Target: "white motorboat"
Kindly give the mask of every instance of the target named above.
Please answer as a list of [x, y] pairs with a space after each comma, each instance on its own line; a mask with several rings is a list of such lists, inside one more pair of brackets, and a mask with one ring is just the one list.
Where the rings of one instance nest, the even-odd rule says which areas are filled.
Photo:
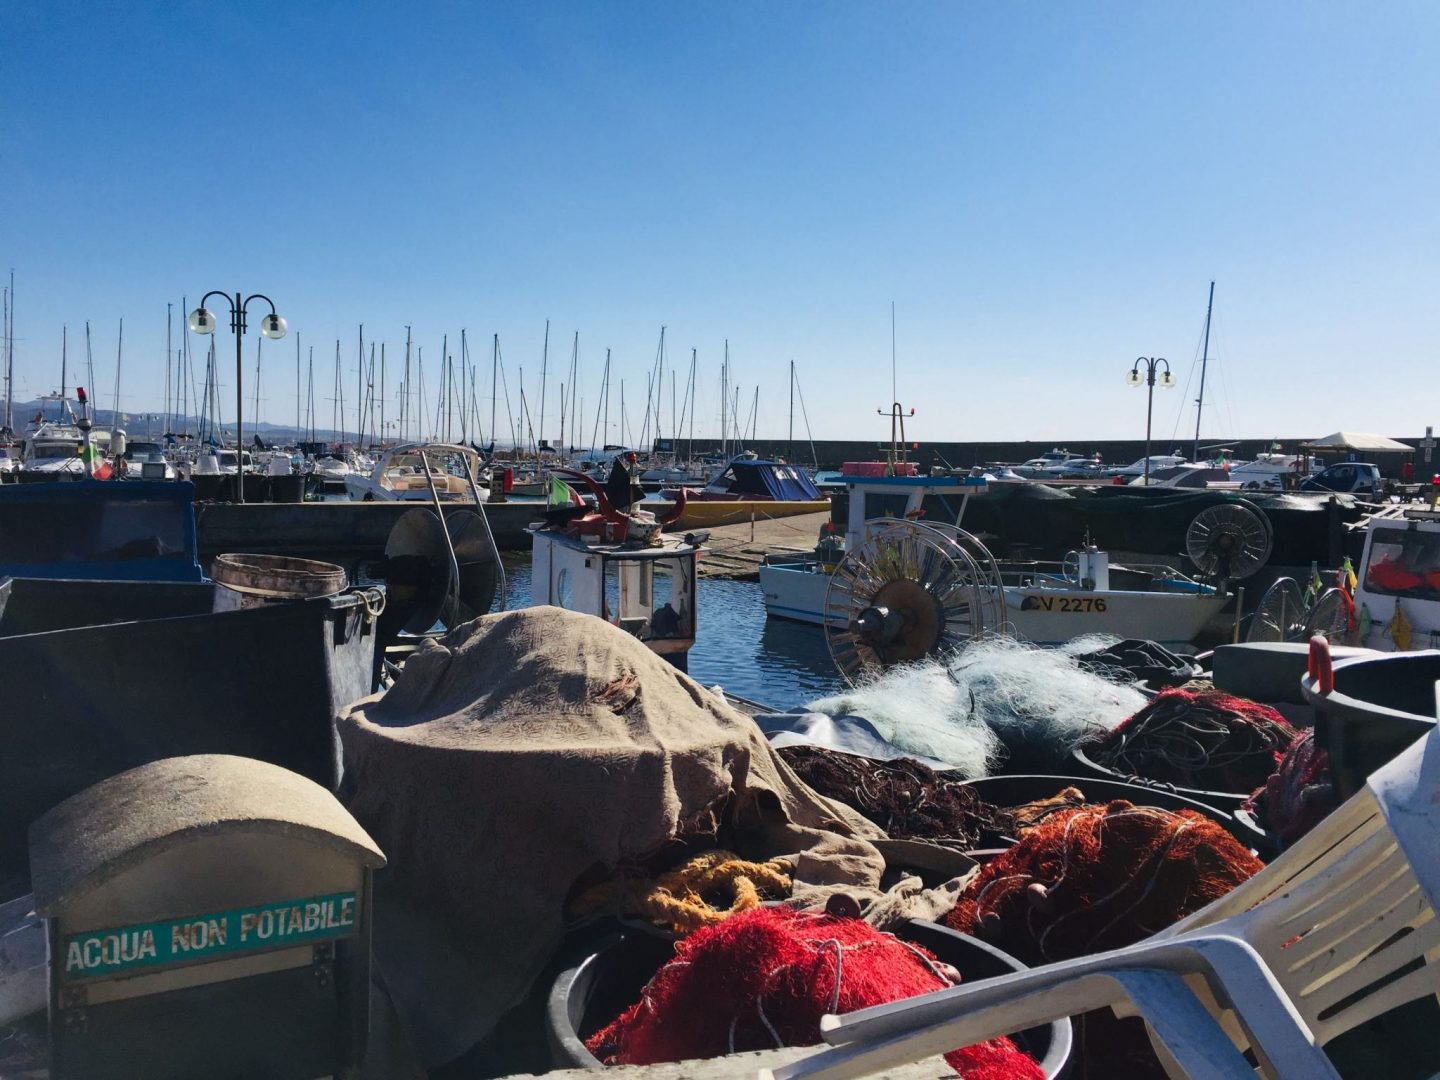
[[1233, 464], [1230, 468], [1230, 478], [1241, 485], [1243, 490], [1282, 490], [1285, 476], [1294, 477], [1297, 482], [1309, 474], [1303, 471], [1305, 459], [1301, 455], [1280, 453], [1261, 453], [1254, 460]]
[[849, 519], [843, 540], [833, 532], [823, 536], [814, 555], [767, 557], [759, 572], [768, 616], [824, 625], [833, 631], [864, 636], [866, 620], [883, 622], [896, 611], [912, 624], [905, 634], [924, 643], [912, 660], [982, 632], [1004, 632], [1041, 645], [1059, 644], [1085, 634], [1102, 633], [1153, 640], [1174, 647], [1188, 646], [1230, 599], [1222, 582], [1242, 578], [1262, 565], [1272, 544], [1267, 521], [1244, 506], [1227, 504], [1200, 511], [1186, 540], [1202, 571], [1221, 579], [1214, 584], [1195, 580], [1167, 567], [1111, 566], [1107, 554], [1087, 545], [1059, 564], [997, 562], [979, 541], [959, 527], [968, 497], [978, 489], [960, 477], [849, 477]]
[[471, 448], [443, 443], [403, 444], [382, 453], [369, 476], [350, 472], [344, 475], [345, 490], [353, 501], [433, 501], [432, 490], [442, 501], [476, 501], [475, 494], [478, 490], [479, 502], [489, 501], [490, 492], [481, 456]]
[[1142, 475], [1128, 482], [1133, 486], [1141, 486], [1196, 489], [1203, 488], [1226, 490], [1238, 490], [1241, 485], [1232, 478], [1229, 470], [1203, 463], [1191, 463], [1183, 462], [1175, 465], [1158, 468], [1151, 467], [1148, 478]]
[[84, 474], [84, 464], [80, 455], [83, 439], [80, 429], [73, 423], [46, 421], [41, 423], [27, 435], [21, 466], [23, 471], [35, 473], [70, 473], [78, 476]]
[[[176, 470], [166, 457], [160, 444], [153, 442], [139, 442], [133, 441], [128, 443], [124, 454], [116, 459], [115, 476], [126, 479], [171, 480], [178, 478]], [[123, 473], [121, 467], [120, 462], [124, 462]]]
[[342, 481], [355, 472], [347, 462], [334, 456], [325, 456], [314, 460], [311, 470], [314, 474], [326, 480]]

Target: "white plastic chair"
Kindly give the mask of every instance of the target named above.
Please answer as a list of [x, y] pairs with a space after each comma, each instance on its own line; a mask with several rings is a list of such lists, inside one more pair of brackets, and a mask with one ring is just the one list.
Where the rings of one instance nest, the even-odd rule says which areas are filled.
[[775, 1080], [846, 1080], [1107, 1005], [1121, 1015], [1139, 1014], [1147, 1021], [1157, 1053], [1173, 1078], [1252, 1080], [1256, 1073], [1242, 1051], [1252, 1049], [1262, 1074], [1275, 1080], [1315, 1080], [1338, 1077], [1322, 1047], [1334, 1037], [1407, 1002], [1440, 992], [1440, 924], [1433, 909], [1440, 892], [1440, 733], [1437, 728], [1369, 778], [1365, 787], [1265, 869], [1221, 899], [1158, 935], [1127, 948], [1038, 968], [822, 1020], [822, 1035], [832, 1047], [767, 1074]]

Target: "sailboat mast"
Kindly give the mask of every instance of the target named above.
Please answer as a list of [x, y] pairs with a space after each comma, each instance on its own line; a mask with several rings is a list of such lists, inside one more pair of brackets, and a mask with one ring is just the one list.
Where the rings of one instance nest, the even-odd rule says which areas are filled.
[[497, 440], [498, 436], [496, 424], [497, 412], [496, 408], [497, 404], [498, 341], [498, 333], [494, 333], [492, 337], [492, 394], [491, 437], [492, 446]]
[[313, 443], [315, 439], [314, 420], [314, 390], [313, 367], [313, 345], [308, 347], [307, 358], [307, 394], [305, 414], [306, 418], [306, 432], [307, 440]]
[[296, 364], [296, 414], [295, 441], [299, 442], [302, 434], [301, 427], [302, 393], [301, 362], [302, 358], [301, 339], [300, 332], [296, 332], [296, 345], [297, 349]]
[[411, 402], [413, 395], [411, 365], [411, 356], [412, 342], [411, 327], [407, 325], [406, 347], [400, 425], [400, 441], [405, 443], [409, 431], [408, 422], [411, 409]]
[[171, 369], [170, 365], [171, 333], [171, 323], [172, 319], [171, 304], [167, 304], [167, 341], [165, 370], [165, 391], [163, 401], [163, 410], [166, 430], [170, 430], [171, 394]]
[[693, 457], [694, 426], [696, 409], [695, 388], [698, 350], [692, 346], [692, 360], [688, 391], [690, 416], [689, 445], [687, 451], [687, 468]]
[[1210, 284], [1204, 335], [1204, 343], [1202, 347], [1202, 367], [1197, 406], [1196, 429], [1192, 461], [1199, 461], [1201, 418], [1203, 407], [1204, 390], [1208, 360], [1208, 345], [1213, 307], [1214, 288], [1215, 284], [1213, 280]]
[[728, 338], [724, 345], [724, 357], [722, 361], [721, 386], [721, 419], [722, 439], [721, 452], [722, 458], [728, 458], [729, 435], [728, 420], [728, 404], [729, 400], [728, 387]]
[[5, 325], [4, 329], [6, 349], [6, 393], [5, 430], [13, 432], [13, 389], [14, 309], [15, 294], [14, 287], [14, 274], [13, 269], [10, 274], [10, 281], [5, 312]]
[[112, 410], [111, 427], [113, 432], [119, 421], [119, 412], [121, 369], [123, 346], [123, 316], [119, 321], [119, 329], [117, 339], [117, 359], [114, 398], [114, 406]]
[[253, 413], [255, 417], [257, 430], [259, 423], [260, 389], [261, 365], [261, 343], [263, 335], [256, 337], [257, 348], [254, 399]]
[[[570, 386], [570, 432], [569, 439], [571, 443], [577, 442], [575, 429], [581, 421], [581, 413], [577, 410], [578, 398], [578, 329], [574, 335], [574, 339], [572, 347], [572, 359], [569, 382]], [[561, 453], [568, 456], [568, 448], [565, 444], [565, 438], [562, 432], [562, 442]], [[583, 439], [583, 430], [579, 435]]]
[[789, 392], [790, 396], [788, 434], [787, 441], [787, 461], [793, 461], [793, 421], [795, 376], [794, 361], [790, 360], [790, 375]]
[[550, 320], [546, 319], [544, 342], [542, 355], [541, 396], [540, 402], [538, 439], [541, 444], [545, 441], [545, 414], [548, 361], [548, 340], [550, 325]]
[[357, 395], [356, 399], [357, 415], [357, 432], [355, 445], [357, 452], [362, 448], [364, 433], [365, 379], [364, 366], [363, 324], [359, 324], [358, 333], [357, 358]]

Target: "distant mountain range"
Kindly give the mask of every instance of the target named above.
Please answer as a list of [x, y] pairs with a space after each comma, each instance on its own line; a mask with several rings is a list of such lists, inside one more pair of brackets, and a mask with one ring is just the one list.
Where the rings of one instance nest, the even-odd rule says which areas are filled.
[[[194, 434], [200, 429], [199, 417], [171, 418], [161, 413], [131, 412], [120, 411], [118, 425], [133, 439], [152, 435], [157, 438], [166, 433], [167, 423], [175, 423], [178, 433], [188, 432]], [[22, 437], [38, 415], [52, 420], [59, 416], [57, 403], [52, 400], [33, 399], [28, 401], [15, 401], [13, 407], [14, 430], [17, 437]], [[293, 441], [298, 437], [294, 425], [279, 425], [266, 422], [256, 423], [247, 418], [244, 422], [247, 443], [253, 433], [259, 433], [265, 442]], [[96, 428], [112, 428], [116, 426], [114, 409], [92, 409], [91, 415]], [[317, 428], [313, 436], [318, 441], [336, 442], [342, 433]], [[233, 436], [233, 414], [223, 426], [225, 431]], [[351, 431], [343, 434], [352, 442], [355, 434]], [[4, 402], [0, 401], [0, 413]], [[309, 438], [308, 432], [301, 437]]]

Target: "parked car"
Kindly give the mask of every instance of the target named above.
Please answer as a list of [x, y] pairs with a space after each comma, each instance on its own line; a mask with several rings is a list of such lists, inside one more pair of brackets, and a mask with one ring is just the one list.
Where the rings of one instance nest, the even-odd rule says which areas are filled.
[[1381, 494], [1383, 483], [1378, 467], [1374, 463], [1344, 462], [1329, 467], [1301, 482], [1300, 491], [1327, 491], [1349, 493], [1363, 493], [1376, 498]]

